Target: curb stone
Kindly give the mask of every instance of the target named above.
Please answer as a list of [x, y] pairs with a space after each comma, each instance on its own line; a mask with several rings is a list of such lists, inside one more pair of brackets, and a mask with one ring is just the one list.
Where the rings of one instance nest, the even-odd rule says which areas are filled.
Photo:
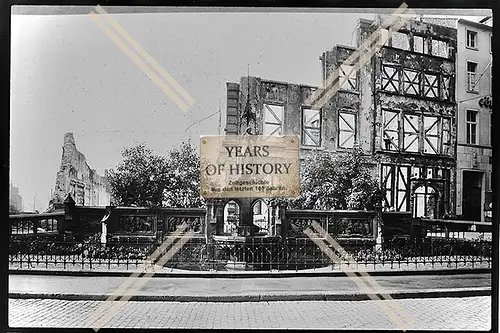
[[[370, 295], [377, 296], [381, 295], [378, 293], [360, 293], [347, 292], [345, 293], [322, 293], [300, 294], [264, 294], [242, 295], [133, 295], [128, 301], [148, 301], [152, 302], [156, 301], [167, 302], [263, 302], [286, 301], [362, 301], [371, 300]], [[486, 296], [491, 296], [492, 292], [490, 287], [484, 288], [471, 288], [439, 289], [407, 291], [388, 291], [387, 293], [394, 299], [427, 298], [471, 297]], [[105, 301], [112, 295], [104, 294], [84, 294], [40, 293], [9, 293], [9, 299], [52, 299], [74, 301]], [[119, 297], [117, 301], [122, 300]]]

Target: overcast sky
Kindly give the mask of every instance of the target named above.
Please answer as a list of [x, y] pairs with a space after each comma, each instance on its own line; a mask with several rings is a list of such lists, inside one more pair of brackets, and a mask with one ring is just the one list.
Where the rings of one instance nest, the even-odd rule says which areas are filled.
[[103, 175], [103, 169], [115, 168], [121, 157], [121, 150], [141, 141], [160, 155], [191, 137], [196, 145], [201, 135], [217, 135], [218, 117], [213, 117], [185, 131], [190, 124], [218, 110], [220, 100], [223, 115], [222, 130], [224, 126], [226, 82], [239, 82], [240, 77], [247, 74], [247, 66], [250, 65], [250, 75], [277, 80], [319, 86], [321, 77], [320, 54], [336, 44], [354, 45], [352, 33], [359, 17], [373, 18], [373, 14], [323, 13], [281, 13], [207, 12], [201, 13], [159, 13], [111, 14], [113, 18], [195, 99], [195, 103], [186, 114], [118, 48], [88, 15], [12, 15], [11, 145], [11, 180], [20, 190], [26, 210], [33, 210], [33, 195], [37, 196], [35, 209], [42, 210], [47, 207], [61, 160], [63, 137], [66, 132], [73, 132], [78, 150], [86, 155], [89, 165]]

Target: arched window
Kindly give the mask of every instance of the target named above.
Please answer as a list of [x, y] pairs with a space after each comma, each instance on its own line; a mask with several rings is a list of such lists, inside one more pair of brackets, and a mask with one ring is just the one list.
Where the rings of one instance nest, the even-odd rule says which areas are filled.
[[224, 234], [229, 235], [237, 235], [237, 228], [239, 224], [240, 216], [240, 207], [237, 202], [231, 199], [224, 207]]
[[414, 195], [414, 206], [413, 213], [414, 217], [420, 217], [437, 218], [437, 198], [438, 200], [437, 192], [432, 187], [428, 186], [420, 186], [415, 190]]
[[259, 227], [259, 233], [264, 234], [270, 234], [269, 216], [269, 212], [268, 205], [261, 199], [254, 201], [252, 208], [253, 212], [253, 224]]

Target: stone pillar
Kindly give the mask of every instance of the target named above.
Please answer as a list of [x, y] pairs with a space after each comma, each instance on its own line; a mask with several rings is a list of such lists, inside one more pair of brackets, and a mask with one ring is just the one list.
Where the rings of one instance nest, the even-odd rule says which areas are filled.
[[281, 229], [279, 233], [282, 237], [284, 239], [286, 239], [288, 232], [288, 219], [286, 215], [286, 210], [287, 206], [286, 203], [281, 203], [279, 206], [279, 218], [281, 222]]
[[270, 221], [269, 222], [270, 226], [269, 231], [269, 236], [275, 236], [277, 235], [276, 224], [277, 220], [276, 207], [277, 207], [276, 203], [272, 200], [271, 199], [268, 206], [269, 212], [269, 217]]
[[252, 226], [253, 224], [253, 211], [251, 205], [251, 203], [252, 199], [248, 198], [242, 198], [244, 199], [240, 199], [241, 204], [240, 209], [240, 225], [243, 226]]
[[65, 234], [71, 237], [75, 228], [75, 219], [76, 221], [75, 212], [76, 208], [75, 207], [75, 202], [72, 197], [69, 193], [66, 198], [63, 203], [64, 203], [64, 230]]
[[206, 238], [207, 240], [211, 238], [212, 236], [217, 234], [217, 218], [219, 214], [220, 216], [220, 211], [218, 214], [217, 210], [221, 211], [224, 208], [221, 208], [221, 204], [218, 202], [221, 200], [210, 200], [207, 202], [206, 215], [206, 224], [205, 228]]
[[224, 222], [224, 210], [225, 202], [221, 200], [215, 200], [214, 203], [215, 224], [215, 235], [219, 235], [223, 234]]
[[383, 227], [382, 211], [382, 206], [377, 206], [375, 207], [374, 226], [374, 231], [376, 239], [375, 251], [380, 250], [381, 250], [384, 242]]

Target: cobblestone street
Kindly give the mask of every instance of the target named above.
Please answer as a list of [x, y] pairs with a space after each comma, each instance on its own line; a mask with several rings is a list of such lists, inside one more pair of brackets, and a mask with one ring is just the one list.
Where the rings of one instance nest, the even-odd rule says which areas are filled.
[[[387, 316], [378, 302], [383, 302], [394, 309], [403, 308], [405, 312], [411, 314], [411, 319], [415, 322], [407, 329], [430, 330], [446, 329], [451, 330], [489, 330], [491, 321], [491, 297], [468, 297], [464, 298], [412, 299], [384, 301], [299, 301], [228, 303], [140, 302], [126, 302], [116, 316], [103, 327], [114, 328], [251, 328], [340, 329], [344, 328], [361, 329], [398, 329], [397, 325]], [[72, 328], [85, 327], [84, 321], [105, 302], [94, 301], [71, 301], [28, 299], [9, 299], [9, 327], [57, 327]]]

